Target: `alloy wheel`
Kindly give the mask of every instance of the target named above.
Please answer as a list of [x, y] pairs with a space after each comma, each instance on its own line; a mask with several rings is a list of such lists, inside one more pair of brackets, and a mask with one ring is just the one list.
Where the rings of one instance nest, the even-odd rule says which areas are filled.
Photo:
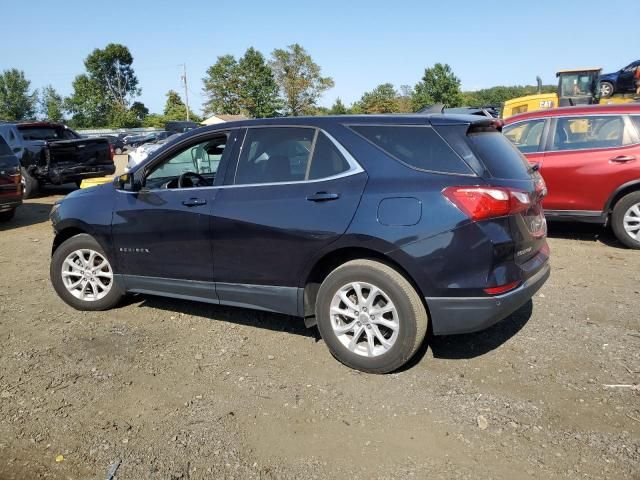
[[397, 339], [400, 326], [398, 312], [390, 298], [384, 291], [372, 284], [363, 282], [352, 282], [340, 288], [333, 297], [330, 307], [330, 319], [334, 334], [347, 349], [356, 354], [368, 357], [374, 357], [384, 354], [392, 348]]
[[61, 275], [64, 286], [73, 296], [83, 301], [91, 302], [99, 300], [105, 297], [109, 292], [113, 285], [113, 271], [107, 259], [100, 253], [90, 249], [80, 249], [72, 252], [66, 257], [62, 265]]
[[625, 212], [623, 220], [623, 225], [626, 232], [631, 238], [637, 241], [640, 241], [640, 203], [638, 203], [633, 205]]

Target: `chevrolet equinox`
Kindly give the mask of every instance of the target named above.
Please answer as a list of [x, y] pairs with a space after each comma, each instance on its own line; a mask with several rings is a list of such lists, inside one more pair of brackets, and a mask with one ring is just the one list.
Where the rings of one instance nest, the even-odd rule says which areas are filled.
[[406, 363], [423, 343], [430, 322], [433, 335], [456, 334], [481, 330], [506, 317], [526, 303], [549, 276], [546, 224], [540, 202], [547, 189], [541, 176], [496, 128], [495, 120], [481, 116], [431, 115], [355, 116], [262, 119], [228, 123], [194, 130], [163, 146], [132, 171], [107, 184], [73, 192], [53, 207], [51, 217], [55, 233], [50, 270], [52, 285], [64, 302], [79, 310], [102, 310], [114, 307], [125, 293], [149, 294], [271, 311], [303, 318], [308, 327], [316, 325], [332, 354], [345, 365], [368, 372], [391, 372]]

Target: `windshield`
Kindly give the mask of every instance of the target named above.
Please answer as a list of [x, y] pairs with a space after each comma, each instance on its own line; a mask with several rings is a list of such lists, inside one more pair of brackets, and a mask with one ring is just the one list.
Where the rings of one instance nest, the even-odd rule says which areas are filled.
[[565, 74], [561, 74], [560, 79], [560, 97], [586, 96], [594, 96], [599, 90], [599, 76], [598, 72], [575, 72], [577, 73]]

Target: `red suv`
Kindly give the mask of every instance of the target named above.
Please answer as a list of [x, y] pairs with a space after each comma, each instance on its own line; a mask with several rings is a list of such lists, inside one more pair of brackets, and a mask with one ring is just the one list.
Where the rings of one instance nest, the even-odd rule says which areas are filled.
[[606, 224], [610, 223], [617, 238], [630, 248], [640, 249], [640, 103], [619, 105], [598, 105], [560, 108], [530, 112], [508, 118], [502, 131], [527, 158], [530, 163], [538, 165], [547, 186], [548, 194], [543, 201], [546, 217], [551, 220], [557, 219]]

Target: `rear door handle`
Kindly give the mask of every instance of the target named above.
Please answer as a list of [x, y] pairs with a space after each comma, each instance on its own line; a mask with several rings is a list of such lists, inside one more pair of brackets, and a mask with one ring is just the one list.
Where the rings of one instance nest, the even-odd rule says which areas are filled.
[[636, 160], [636, 156], [627, 156], [622, 155], [610, 158], [610, 161], [616, 163], [624, 163]]
[[205, 205], [207, 202], [205, 199], [191, 198], [190, 199], [183, 201], [182, 204], [189, 207]]
[[317, 192], [317, 193], [307, 196], [307, 200], [309, 201], [320, 202], [329, 201], [339, 199], [340, 195], [336, 193], [321, 192]]

